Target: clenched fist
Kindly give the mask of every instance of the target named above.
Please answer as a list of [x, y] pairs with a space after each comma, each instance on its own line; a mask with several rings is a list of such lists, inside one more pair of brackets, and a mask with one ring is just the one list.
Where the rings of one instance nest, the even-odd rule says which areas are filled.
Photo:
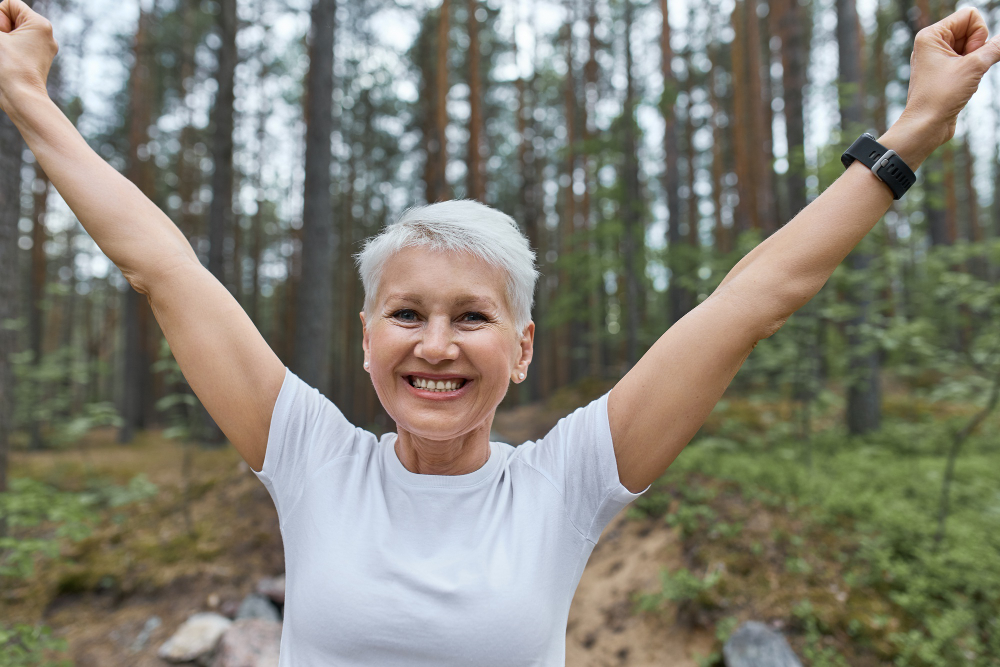
[[47, 77], [52, 61], [58, 50], [58, 46], [53, 36], [51, 23], [28, 7], [22, 0], [3, 0], [0, 4], [0, 109], [8, 111], [11, 98], [24, 89], [39, 89], [45, 91]]
[[945, 143], [955, 135], [957, 117], [976, 91], [985, 73], [1000, 60], [1000, 37], [988, 38], [988, 30], [983, 18], [975, 8], [964, 8], [917, 33], [910, 61], [911, 69], [907, 101], [903, 116], [918, 120], [940, 130], [940, 137], [935, 137], [938, 145]]

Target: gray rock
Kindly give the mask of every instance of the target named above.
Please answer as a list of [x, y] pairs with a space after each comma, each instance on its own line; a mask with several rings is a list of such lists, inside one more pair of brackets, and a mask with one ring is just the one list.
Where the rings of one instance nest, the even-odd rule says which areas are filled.
[[276, 577], [261, 579], [257, 584], [257, 592], [266, 597], [276, 604], [284, 604], [285, 598], [285, 575], [282, 574]]
[[215, 648], [223, 634], [232, 624], [231, 620], [215, 613], [196, 613], [189, 617], [167, 641], [158, 649], [158, 657], [171, 662], [187, 662], [194, 661], [212, 652]]
[[131, 645], [130, 650], [134, 653], [141, 651], [146, 645], [152, 632], [161, 625], [161, 619], [156, 616], [152, 616], [147, 621]]
[[784, 637], [779, 633], [772, 630], [762, 623], [754, 621], [749, 621], [740, 626], [723, 646], [723, 654], [726, 667], [802, 667], [801, 663], [792, 650]]
[[226, 632], [219, 643], [212, 667], [277, 667], [278, 663], [282, 623], [260, 619], [239, 619]]
[[274, 604], [267, 598], [261, 595], [255, 593], [251, 593], [244, 598], [236, 614], [236, 620], [247, 619], [262, 619], [272, 621], [280, 621], [278, 611]]

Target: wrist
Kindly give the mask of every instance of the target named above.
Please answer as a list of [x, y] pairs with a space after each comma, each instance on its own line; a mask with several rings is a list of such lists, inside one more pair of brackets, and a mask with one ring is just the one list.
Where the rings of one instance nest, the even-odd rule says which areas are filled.
[[37, 110], [40, 105], [51, 101], [47, 91], [44, 87], [40, 87], [26, 83], [6, 86], [0, 93], [3, 101], [3, 109], [19, 129], [23, 129], [25, 123], [33, 117], [32, 110]]
[[945, 143], [944, 132], [940, 125], [917, 117], [908, 116], [905, 112], [877, 141], [888, 149], [893, 149], [914, 173], [925, 160], [941, 145]]

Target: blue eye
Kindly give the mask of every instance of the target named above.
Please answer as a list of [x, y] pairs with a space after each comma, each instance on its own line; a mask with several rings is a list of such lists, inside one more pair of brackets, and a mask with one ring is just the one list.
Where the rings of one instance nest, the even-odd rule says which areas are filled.
[[[488, 321], [488, 318], [484, 315], [480, 313], [476, 312], [470, 312], [462, 315], [462, 321], [468, 322], [475, 321]], [[466, 319], [468, 318], [475, 318], [473, 319]]]
[[402, 310], [395, 311], [392, 315], [392, 317], [403, 321], [410, 322], [416, 321], [416, 314], [413, 310], [407, 309], [400, 309]]

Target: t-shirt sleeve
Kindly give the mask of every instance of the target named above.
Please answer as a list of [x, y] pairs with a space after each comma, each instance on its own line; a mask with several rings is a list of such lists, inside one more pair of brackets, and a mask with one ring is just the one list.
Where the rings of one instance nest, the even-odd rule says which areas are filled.
[[260, 472], [253, 471], [270, 493], [280, 518], [285, 518], [297, 503], [309, 478], [325, 464], [335, 459], [352, 454], [365, 433], [351, 424], [334, 404], [316, 389], [308, 385], [286, 367], [285, 376], [272, 413], [264, 462]]
[[634, 494], [621, 484], [611, 434], [607, 407], [608, 393], [560, 420], [554, 428], [540, 440], [520, 445], [517, 454], [526, 463], [545, 476], [562, 492], [569, 518], [580, 533], [589, 540], [596, 543], [606, 525], [625, 507], [648, 489]]

